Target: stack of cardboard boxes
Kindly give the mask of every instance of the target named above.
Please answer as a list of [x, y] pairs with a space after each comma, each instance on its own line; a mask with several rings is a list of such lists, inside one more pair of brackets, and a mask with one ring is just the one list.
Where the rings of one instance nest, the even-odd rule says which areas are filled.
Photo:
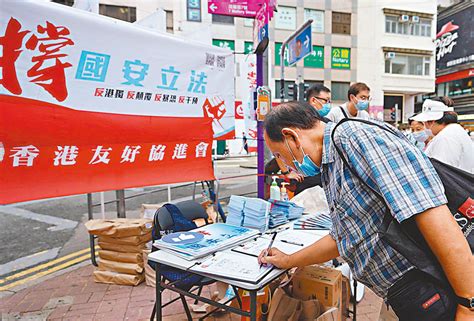
[[111, 220], [92, 220], [87, 222], [86, 226], [90, 234], [98, 236], [98, 244], [100, 248], [98, 255], [99, 255], [98, 269], [94, 273], [94, 281], [101, 283], [108, 283], [124, 285], [139, 285], [144, 279], [144, 267], [143, 252], [146, 248], [146, 243], [151, 240], [151, 234], [152, 224], [150, 219], [115, 219]]
[[343, 320], [342, 305], [342, 273], [338, 270], [321, 266], [313, 265], [297, 270], [293, 278], [293, 295], [300, 300], [312, 300], [317, 299], [326, 308], [333, 307], [337, 308], [337, 320]]

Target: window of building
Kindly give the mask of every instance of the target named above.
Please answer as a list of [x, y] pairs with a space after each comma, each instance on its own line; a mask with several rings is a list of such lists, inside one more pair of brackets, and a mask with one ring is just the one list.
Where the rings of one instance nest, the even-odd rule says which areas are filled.
[[187, 19], [188, 21], [201, 22], [201, 1], [199, 0], [187, 0]]
[[351, 14], [349, 13], [332, 12], [332, 33], [345, 34], [351, 35]]
[[253, 27], [254, 19], [248, 18], [243, 18], [244, 22], [244, 26], [247, 27]]
[[323, 33], [324, 33], [324, 11], [311, 9], [304, 9], [304, 20], [306, 21], [310, 19], [313, 19], [312, 28], [312, 32]]
[[429, 76], [430, 70], [431, 58], [426, 56], [409, 55], [401, 54], [396, 53], [394, 58], [385, 58], [385, 73], [394, 74], [410, 75]]
[[275, 28], [280, 29], [291, 30], [295, 30], [296, 28], [296, 8], [294, 7], [278, 6], [278, 12], [275, 13]]
[[74, 0], [52, 0], [52, 2], [53, 2], [69, 6], [73, 6], [74, 4]]
[[350, 83], [346, 82], [331, 82], [331, 99], [334, 101], [346, 101], [347, 99], [347, 93], [349, 89], [350, 85]]
[[430, 37], [431, 35], [431, 20], [427, 19], [420, 19], [419, 22], [415, 23], [411, 21], [409, 22], [403, 22], [399, 21], [399, 16], [386, 16], [385, 31], [387, 33], [401, 34], [408, 35]]
[[99, 4], [99, 14], [107, 16], [121, 20], [129, 22], [135, 22], [136, 20], [136, 8], [134, 7], [118, 6], [113, 5]]
[[230, 24], [234, 24], [234, 17], [232, 16], [220, 15], [212, 14], [212, 21], [213, 23]]
[[173, 15], [173, 11], [169, 11], [165, 10], [166, 16], [166, 31], [169, 33], [174, 33], [174, 28]]
[[460, 79], [444, 83], [437, 84], [437, 89], [436, 91], [438, 96], [456, 96], [474, 94], [474, 76], [469, 78]]

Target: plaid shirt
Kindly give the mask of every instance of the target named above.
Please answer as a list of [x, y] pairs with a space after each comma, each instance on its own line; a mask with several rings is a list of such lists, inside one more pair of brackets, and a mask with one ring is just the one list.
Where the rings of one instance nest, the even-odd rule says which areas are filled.
[[[333, 227], [330, 234], [336, 242], [340, 255], [350, 266], [355, 278], [369, 287], [380, 297], [385, 298], [389, 289], [399, 278], [413, 267], [404, 257], [380, 239], [378, 231], [384, 216], [384, 205], [371, 190], [367, 187], [344, 166], [331, 140], [331, 134], [336, 124], [327, 123], [324, 134], [322, 160], [322, 180], [331, 213]], [[369, 185], [382, 194], [396, 220], [400, 222], [426, 210], [447, 203], [443, 186], [435, 170], [423, 152], [403, 138], [403, 134], [399, 133], [400, 138], [376, 126], [351, 121], [342, 124], [336, 129], [335, 142], [353, 168]]]

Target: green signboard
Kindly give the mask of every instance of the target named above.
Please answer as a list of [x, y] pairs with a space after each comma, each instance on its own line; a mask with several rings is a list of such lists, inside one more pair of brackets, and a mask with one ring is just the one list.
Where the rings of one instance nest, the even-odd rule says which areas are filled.
[[[277, 43], [276, 41], [275, 46], [275, 66], [280, 66], [280, 52], [282, 45], [282, 43]], [[288, 50], [285, 50], [284, 61], [285, 59], [285, 66], [288, 66]]]
[[244, 53], [247, 54], [253, 53], [254, 49], [253, 46], [253, 42], [246, 42], [248, 41], [244, 42]]
[[331, 67], [334, 69], [350, 69], [350, 48], [339, 48], [335, 47], [337, 48], [332, 48], [331, 57]]
[[235, 44], [233, 40], [227, 40], [217, 39], [213, 39], [213, 45], [216, 46], [223, 48], [229, 49], [233, 51], [235, 51]]
[[304, 60], [304, 67], [315, 68], [324, 68], [324, 47], [322, 46], [313, 46], [313, 50]]

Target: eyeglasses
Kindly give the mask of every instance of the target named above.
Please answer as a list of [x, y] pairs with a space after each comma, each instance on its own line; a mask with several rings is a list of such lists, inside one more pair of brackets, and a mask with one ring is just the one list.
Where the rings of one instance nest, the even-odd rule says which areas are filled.
[[331, 103], [331, 99], [327, 99], [322, 97], [313, 97], [316, 99], [322, 100], [325, 104], [327, 103]]

